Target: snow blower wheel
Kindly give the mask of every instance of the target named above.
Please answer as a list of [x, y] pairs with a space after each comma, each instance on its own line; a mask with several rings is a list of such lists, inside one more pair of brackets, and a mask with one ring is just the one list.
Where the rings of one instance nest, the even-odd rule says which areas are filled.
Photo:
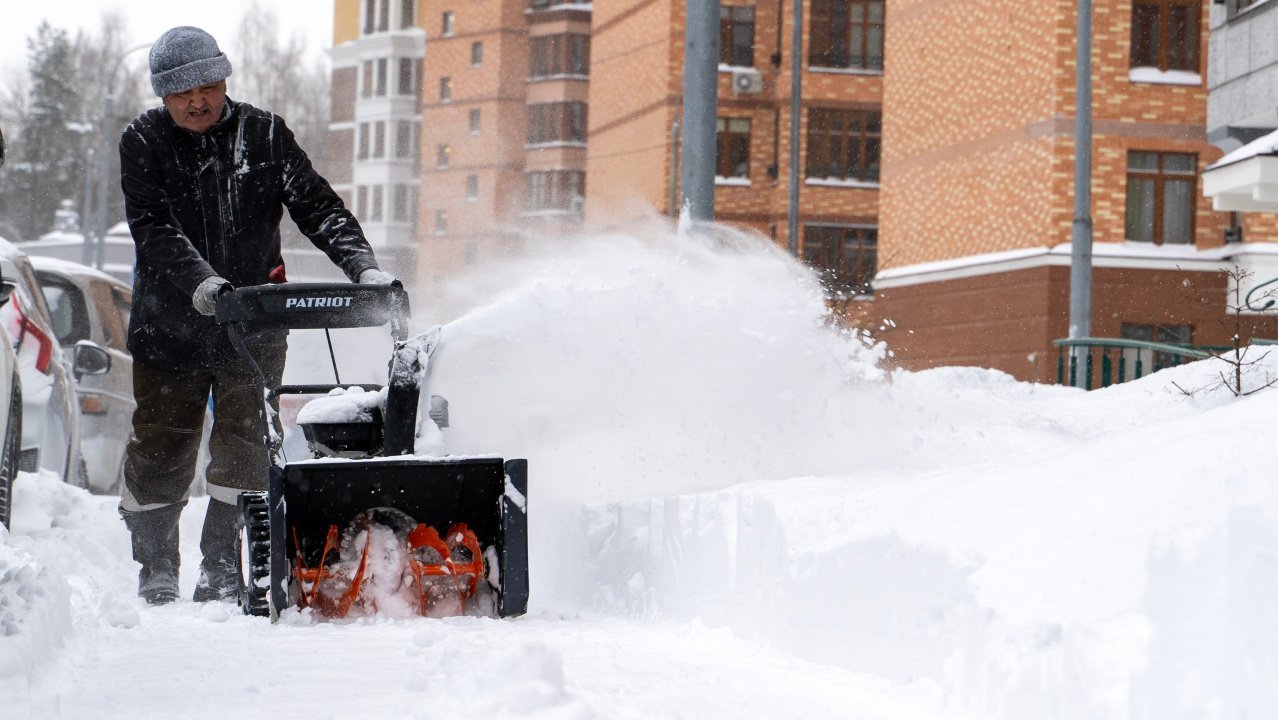
[[239, 495], [236, 541], [236, 548], [239, 561], [237, 592], [239, 603], [245, 614], [257, 616], [268, 616], [270, 612], [268, 600], [268, 586], [270, 579], [270, 529], [266, 492], [246, 492]]

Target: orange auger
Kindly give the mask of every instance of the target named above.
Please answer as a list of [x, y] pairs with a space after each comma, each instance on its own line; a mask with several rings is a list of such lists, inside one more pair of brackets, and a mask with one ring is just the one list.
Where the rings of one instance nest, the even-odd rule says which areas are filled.
[[477, 537], [464, 523], [457, 523], [449, 528], [445, 542], [433, 527], [418, 524], [408, 536], [408, 565], [417, 582], [420, 612], [424, 615], [432, 615], [447, 596], [452, 595], [458, 599], [458, 614], [464, 612], [465, 602], [475, 595], [479, 579], [483, 574], [483, 560]]
[[[477, 536], [465, 523], [453, 523], [443, 539], [433, 527], [419, 523], [403, 538], [405, 565], [414, 579], [419, 613], [424, 616], [464, 614], [466, 602], [477, 593], [479, 580], [484, 576], [483, 555]], [[294, 528], [294, 546], [298, 549], [295, 561], [295, 574], [301, 586], [297, 604], [302, 608], [312, 607], [318, 615], [331, 618], [345, 618], [357, 604], [363, 608], [367, 602], [375, 612], [375, 600], [361, 597], [371, 540], [365, 539], [358, 566], [347, 587], [339, 596], [331, 588], [321, 593], [321, 584], [327, 581], [344, 581], [345, 573], [333, 571], [328, 561], [340, 549], [340, 533], [336, 525], [330, 525], [318, 566], [313, 568], [304, 566], [300, 543]], [[450, 598], [457, 598], [457, 611], [441, 612], [441, 606]]]

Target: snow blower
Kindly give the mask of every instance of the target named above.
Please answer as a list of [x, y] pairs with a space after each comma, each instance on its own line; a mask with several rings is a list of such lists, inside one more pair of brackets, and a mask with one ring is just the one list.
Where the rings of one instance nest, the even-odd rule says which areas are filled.
[[[266, 492], [241, 492], [238, 502], [239, 603], [244, 613], [276, 619], [287, 608], [307, 609], [320, 618], [362, 617], [374, 614], [440, 616], [467, 614], [506, 617], [524, 614], [528, 596], [526, 460], [489, 456], [415, 456], [419, 432], [437, 436], [447, 425], [447, 402], [425, 393], [430, 361], [441, 335], [438, 328], [408, 339], [409, 298], [401, 285], [375, 286], [340, 283], [289, 283], [241, 288], [223, 293], [218, 300], [215, 317], [225, 325], [238, 355], [253, 374], [264, 399], [260, 418], [270, 459]], [[283, 329], [337, 329], [388, 325], [394, 342], [386, 386], [341, 384], [328, 336], [336, 384], [269, 386], [249, 347], [254, 333]], [[297, 418], [313, 457], [286, 461], [271, 402], [284, 395], [320, 395], [303, 407]], [[419, 424], [418, 409], [424, 396], [427, 411]]]

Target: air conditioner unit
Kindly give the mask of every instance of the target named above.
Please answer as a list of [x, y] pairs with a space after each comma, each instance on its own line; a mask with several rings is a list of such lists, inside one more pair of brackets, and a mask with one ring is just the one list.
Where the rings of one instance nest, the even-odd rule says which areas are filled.
[[749, 68], [732, 69], [732, 82], [734, 95], [739, 94], [757, 94], [763, 92], [763, 81], [761, 73], [757, 70]]

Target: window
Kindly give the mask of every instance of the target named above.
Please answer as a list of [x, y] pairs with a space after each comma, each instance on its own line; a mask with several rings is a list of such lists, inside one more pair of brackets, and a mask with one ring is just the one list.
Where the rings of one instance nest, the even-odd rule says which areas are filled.
[[1130, 62], [1132, 67], [1152, 67], [1163, 71], [1176, 70], [1197, 73], [1199, 69], [1200, 23], [1202, 3], [1197, 0], [1134, 0], [1132, 8], [1131, 52]]
[[478, 67], [482, 65], [483, 59], [483, 42], [473, 42], [471, 46], [471, 65], [474, 67]]
[[875, 182], [879, 181], [881, 135], [881, 113], [876, 110], [854, 110], [810, 108], [809, 113], [806, 177]]
[[[388, 32], [389, 26], [390, 0], [364, 0], [364, 10], [361, 28], [363, 34], [368, 35], [377, 32]], [[412, 14], [412, 0], [402, 0], [410, 18]], [[403, 28], [410, 25], [402, 25]]]
[[561, 141], [572, 142], [584, 142], [586, 138], [586, 119], [587, 107], [585, 103], [577, 102], [565, 102], [529, 105], [528, 144], [537, 144]]
[[469, 130], [471, 134], [480, 134], [481, 118], [481, 109], [471, 109], [469, 112]]
[[418, 58], [414, 60], [414, 67], [413, 74], [414, 78], [413, 87], [413, 94], [416, 100], [415, 107], [417, 111], [421, 111], [421, 101], [423, 92], [421, 79], [423, 76], [423, 59]]
[[417, 123], [413, 121], [397, 121], [396, 128], [395, 157], [401, 159], [415, 158], [416, 154]]
[[394, 186], [394, 192], [392, 202], [392, 219], [396, 222], [409, 222], [413, 219], [414, 211], [413, 205], [414, 201], [413, 187], [405, 184], [398, 184]]
[[52, 322], [51, 328], [59, 343], [65, 346], [74, 344], [80, 340], [90, 339], [90, 321], [87, 303], [83, 292], [72, 283], [38, 273], [38, 277], [42, 291], [49, 309]]
[[369, 158], [371, 129], [369, 123], [360, 123], [358, 127], [357, 152], [357, 159], [363, 160]]
[[437, 146], [437, 168], [442, 169], [447, 169], [450, 164], [451, 149], [449, 145], [445, 144], [441, 144]]
[[417, 60], [409, 58], [398, 58], [397, 63], [398, 73], [397, 92], [401, 95], [415, 95], [417, 91], [416, 74]]
[[589, 75], [589, 61], [590, 39], [588, 35], [569, 35], [569, 72], [578, 75]]
[[584, 196], [584, 172], [557, 170], [527, 173], [527, 210], [532, 211], [561, 210], [576, 215], [580, 213]]
[[441, 235], [446, 234], [448, 225], [447, 211], [442, 209], [436, 210], [435, 219], [435, 227], [434, 231], [436, 235]]
[[811, 35], [809, 43], [809, 66], [882, 71], [884, 48], [884, 0], [812, 0]]
[[877, 228], [862, 226], [835, 226], [805, 225], [803, 232], [804, 261], [820, 273], [822, 282], [830, 293], [859, 295], [872, 293], [871, 283], [877, 268]]
[[529, 7], [534, 10], [541, 10], [550, 8], [554, 6], [569, 4], [575, 4], [581, 0], [530, 0]]
[[743, 118], [718, 118], [716, 130], [716, 175], [722, 177], [748, 178], [751, 120]]
[[384, 158], [386, 154], [386, 145], [385, 141], [386, 127], [385, 121], [378, 121], [373, 124], [373, 147], [372, 158]]
[[589, 36], [576, 34], [556, 35], [535, 37], [530, 40], [530, 78], [540, 78], [566, 74], [577, 75], [589, 75]]
[[441, 35], [444, 37], [448, 37], [453, 35], [455, 30], [455, 17], [453, 11], [446, 11], [442, 13], [441, 24]]
[[369, 210], [368, 195], [368, 186], [360, 186], [357, 188], [356, 213], [360, 218], [366, 218]]
[[383, 97], [387, 95], [387, 82], [389, 60], [385, 58], [376, 60], [376, 84], [375, 95], [379, 97]]
[[371, 206], [369, 215], [371, 222], [382, 222], [384, 218], [383, 204], [384, 206], [384, 187], [380, 185], [376, 185], [372, 187], [372, 195]]
[[476, 200], [479, 194], [478, 187], [478, 179], [477, 175], [468, 175], [466, 179], [466, 198], [469, 200]]
[[[1187, 325], [1169, 325], [1134, 323], [1121, 323], [1120, 338], [1127, 339], [1186, 346], [1192, 345], [1192, 327]], [[1170, 353], [1155, 352], [1145, 349], [1124, 349], [1122, 355], [1134, 377], [1138, 374], [1142, 376], [1163, 368], [1179, 365], [1184, 361], [1182, 356]], [[1140, 363], [1140, 372], [1137, 371], [1137, 363]]]
[[754, 7], [732, 6], [720, 6], [720, 63], [735, 66], [751, 67], [754, 63]]
[[362, 78], [361, 97], [366, 98], [371, 97], [374, 83], [373, 79], [374, 65], [373, 61], [366, 61], [362, 63]]
[[400, 23], [400, 28], [405, 29], [413, 27], [416, 21], [415, 12], [416, 8], [416, 4], [415, 0], [402, 0], [401, 4]]
[[439, 88], [439, 98], [441, 103], [449, 103], [452, 99], [452, 82], [450, 77], [441, 77]]
[[1193, 242], [1194, 226], [1197, 156], [1192, 154], [1128, 151], [1126, 214], [1126, 240], [1159, 244], [1187, 244]]

